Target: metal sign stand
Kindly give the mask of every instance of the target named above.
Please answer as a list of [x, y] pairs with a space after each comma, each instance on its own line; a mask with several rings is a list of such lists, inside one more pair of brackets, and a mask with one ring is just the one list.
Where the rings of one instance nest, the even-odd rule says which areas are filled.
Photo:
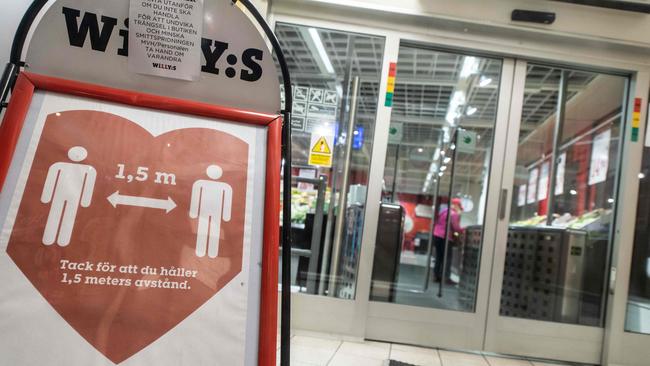
[[[281, 346], [280, 357], [282, 366], [290, 366], [290, 293], [291, 232], [291, 179], [286, 177], [291, 177], [291, 130], [290, 126], [292, 107], [292, 91], [289, 70], [284, 55], [277, 38], [264, 18], [249, 0], [231, 0], [233, 7], [238, 1], [249, 11], [269, 39], [280, 66], [283, 79], [285, 98], [285, 105], [281, 113], [284, 119], [282, 134], [282, 151], [284, 175], [283, 186], [283, 205], [281, 242], [285, 248], [290, 248], [282, 251], [281, 333]], [[0, 81], [0, 113], [8, 106], [7, 99], [16, 81], [19, 71], [27, 65], [21, 60], [24, 47], [28, 34], [38, 14], [48, 2], [48, 0], [34, 0], [31, 4], [21, 20], [13, 41], [10, 58], [10, 62], [6, 65]]]

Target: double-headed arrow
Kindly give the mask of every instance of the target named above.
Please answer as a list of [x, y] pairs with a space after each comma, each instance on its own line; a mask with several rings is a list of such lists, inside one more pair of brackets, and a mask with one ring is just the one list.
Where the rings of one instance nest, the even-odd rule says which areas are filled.
[[156, 199], [143, 197], [122, 195], [119, 194], [119, 190], [107, 197], [107, 199], [113, 207], [117, 207], [117, 205], [121, 205], [134, 206], [148, 208], [160, 209], [164, 210], [168, 213], [173, 210], [177, 206], [175, 202], [169, 196], [166, 200], [164, 199]]

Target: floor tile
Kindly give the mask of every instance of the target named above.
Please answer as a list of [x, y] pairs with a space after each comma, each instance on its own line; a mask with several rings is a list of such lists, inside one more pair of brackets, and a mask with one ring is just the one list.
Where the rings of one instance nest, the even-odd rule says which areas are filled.
[[379, 359], [350, 354], [343, 353], [337, 352], [333, 358], [327, 366], [383, 366], [386, 359]]
[[439, 352], [442, 363], [442, 366], [490, 366], [484, 357], [480, 355], [467, 353], [440, 350]]
[[313, 347], [323, 348], [330, 349], [334, 349], [338, 348], [341, 343], [341, 340], [319, 338], [318, 337], [297, 335], [291, 338], [291, 346], [295, 345]]
[[326, 366], [335, 354], [336, 349], [305, 346], [296, 345], [291, 347], [291, 365], [302, 362], [309, 365]]
[[440, 358], [437, 350], [433, 349], [424, 348], [400, 345], [393, 344], [391, 348], [390, 357], [391, 360], [414, 364], [420, 366], [441, 366]]
[[377, 342], [352, 342], [344, 341], [339, 348], [336, 354], [344, 354], [358, 356], [375, 359], [382, 360], [388, 359], [390, 351], [390, 344]]
[[511, 358], [504, 358], [492, 356], [485, 356], [490, 366], [532, 366], [532, 363], [526, 360], [517, 359]]

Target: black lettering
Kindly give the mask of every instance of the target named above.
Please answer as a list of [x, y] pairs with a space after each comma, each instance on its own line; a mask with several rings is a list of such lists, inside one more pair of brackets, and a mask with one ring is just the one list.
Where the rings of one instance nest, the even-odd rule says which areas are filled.
[[123, 41], [122, 47], [117, 51], [118, 55], [123, 56], [128, 56], [129, 32], [128, 28], [129, 26], [129, 19], [127, 18], [124, 22], [126, 29], [121, 29], [118, 34], [122, 37]]
[[260, 64], [254, 60], [261, 61], [263, 58], [263, 51], [258, 49], [248, 49], [243, 52], [242, 59], [243, 64], [251, 70], [241, 70], [241, 80], [252, 82], [259, 80], [263, 74], [263, 70]]
[[212, 45], [213, 41], [208, 39], [202, 38], [201, 46], [204, 57], [206, 60], [206, 64], [202, 66], [202, 71], [218, 75], [220, 70], [216, 67], [216, 64], [220, 58], [228, 48], [228, 43], [214, 41], [214, 51]]
[[88, 34], [90, 34], [91, 49], [98, 51], [105, 52], [113, 30], [117, 23], [117, 19], [112, 17], [102, 16], [101, 19], [103, 26], [100, 32], [99, 25], [96, 14], [88, 12], [85, 13], [79, 26], [77, 19], [80, 15], [80, 10], [63, 7], [69, 39], [70, 45], [78, 47], [83, 47]]

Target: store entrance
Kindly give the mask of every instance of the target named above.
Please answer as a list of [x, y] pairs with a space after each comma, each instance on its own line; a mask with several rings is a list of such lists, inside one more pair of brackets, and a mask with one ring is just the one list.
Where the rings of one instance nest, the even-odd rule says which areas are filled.
[[587, 363], [600, 363], [603, 342], [606, 293], [612, 237], [628, 80], [625, 76], [430, 49], [402, 43], [398, 58], [396, 85], [383, 182], [383, 190], [374, 255], [366, 338], [439, 347], [485, 351]]

